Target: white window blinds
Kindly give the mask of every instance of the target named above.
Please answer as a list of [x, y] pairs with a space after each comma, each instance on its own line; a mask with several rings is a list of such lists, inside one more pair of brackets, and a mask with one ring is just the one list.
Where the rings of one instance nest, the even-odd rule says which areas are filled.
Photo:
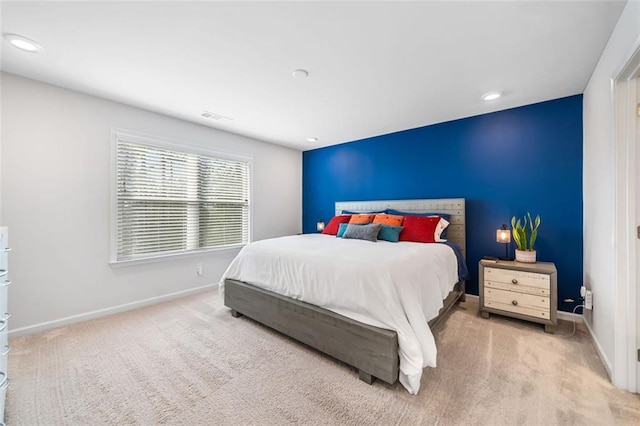
[[245, 244], [249, 242], [250, 206], [250, 162], [215, 157], [140, 143], [118, 135], [116, 142], [117, 157], [116, 196], [116, 261], [120, 261], [161, 255], [195, 251], [210, 248]]

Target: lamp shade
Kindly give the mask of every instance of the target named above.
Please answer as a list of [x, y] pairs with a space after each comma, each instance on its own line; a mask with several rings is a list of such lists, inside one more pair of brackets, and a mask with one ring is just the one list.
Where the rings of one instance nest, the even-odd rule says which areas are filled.
[[500, 243], [510, 243], [511, 241], [511, 230], [507, 229], [506, 225], [504, 225], [499, 229], [497, 229], [496, 234], [496, 241]]
[[319, 231], [320, 232], [324, 230], [325, 226], [325, 225], [324, 221], [318, 221], [317, 224], [317, 231]]

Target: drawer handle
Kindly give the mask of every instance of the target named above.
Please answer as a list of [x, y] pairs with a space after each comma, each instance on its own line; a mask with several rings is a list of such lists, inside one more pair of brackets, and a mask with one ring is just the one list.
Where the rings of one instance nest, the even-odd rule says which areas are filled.
[[7, 327], [8, 324], [7, 321], [3, 320], [0, 320], [0, 332], [4, 331]]
[[6, 270], [0, 270], [0, 277], [7, 275], [8, 271]]
[[12, 248], [8, 247], [5, 248], [0, 251], [4, 252], [8, 252], [12, 251]]
[[513, 300], [512, 303], [512, 305], [517, 306], [518, 304], [517, 300]]
[[2, 372], [1, 374], [5, 377], [4, 378], [0, 384], [0, 390], [4, 390], [7, 389], [10, 384], [10, 381], [6, 373]]
[[0, 356], [4, 356], [8, 354], [10, 352], [11, 348], [11, 346], [9, 345], [5, 345], [4, 351], [1, 354], [0, 352]]
[[11, 314], [7, 312], [5, 312], [3, 320], [4, 321], [8, 320], [11, 316]]
[[11, 281], [9, 280], [5, 280], [5, 282], [0, 285], [2, 287], [6, 287], [10, 285], [11, 283]]
[[514, 278], [514, 279], [511, 280], [512, 284], [517, 284], [518, 282], [518, 280]]

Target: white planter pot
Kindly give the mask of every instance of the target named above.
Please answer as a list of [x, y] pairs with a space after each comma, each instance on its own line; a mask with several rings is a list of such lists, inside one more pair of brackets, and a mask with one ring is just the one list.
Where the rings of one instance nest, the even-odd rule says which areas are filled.
[[515, 249], [515, 260], [519, 262], [526, 263], [536, 263], [536, 252], [535, 250], [531, 251], [527, 251], [519, 250]]

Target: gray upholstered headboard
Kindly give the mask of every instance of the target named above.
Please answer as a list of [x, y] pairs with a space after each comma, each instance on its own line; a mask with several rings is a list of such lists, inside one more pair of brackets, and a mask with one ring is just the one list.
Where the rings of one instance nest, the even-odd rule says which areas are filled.
[[388, 208], [404, 212], [423, 213], [445, 213], [450, 215], [450, 223], [447, 233], [447, 239], [457, 244], [461, 249], [466, 259], [466, 231], [465, 208], [465, 198], [451, 198], [449, 199], [427, 199], [393, 200], [357, 201], [344, 201], [335, 203], [335, 215], [341, 214], [343, 210], [358, 212], [363, 212], [382, 211]]

